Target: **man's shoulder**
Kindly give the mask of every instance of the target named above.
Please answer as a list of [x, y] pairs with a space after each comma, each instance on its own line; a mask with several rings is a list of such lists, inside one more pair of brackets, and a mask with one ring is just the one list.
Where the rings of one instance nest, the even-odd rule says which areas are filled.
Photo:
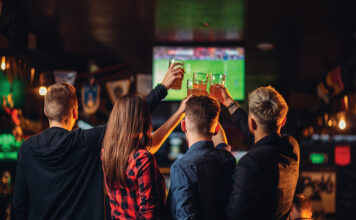
[[106, 125], [99, 125], [101, 126], [96, 126], [92, 128], [88, 129], [84, 129], [78, 128], [71, 131], [70, 132], [75, 134], [88, 135], [101, 135], [105, 132], [106, 128]]
[[276, 148], [278, 148], [290, 146], [293, 148], [299, 148], [299, 145], [297, 140], [292, 136], [287, 134], [283, 134], [283, 135], [271, 142], [270, 142], [256, 146], [252, 146], [250, 151], [248, 152], [251, 154], [259, 154], [263, 155], [271, 153], [276, 153]]
[[276, 146], [272, 144], [264, 144], [257, 147], [251, 147], [247, 154], [251, 156], [252, 157], [268, 157], [272, 154], [275, 153], [275, 149], [274, 149]]
[[189, 159], [190, 158], [185, 155], [183, 155], [183, 156], [175, 160], [171, 166], [171, 168], [176, 168], [184, 166], [188, 164], [193, 163], [193, 161]]
[[21, 150], [35, 146], [39, 144], [38, 141], [39, 143], [38, 139], [42, 137], [45, 137], [46, 136], [45, 133], [46, 130], [42, 131], [41, 133], [33, 135], [29, 137], [25, 140], [24, 141], [21, 145], [21, 148], [19, 149], [23, 149]]
[[172, 165], [184, 167], [191, 166], [196, 164], [202, 161], [205, 157], [205, 155], [209, 152], [207, 151], [199, 151], [191, 152], [188, 150], [184, 155], [176, 160]]
[[239, 162], [240, 164], [240, 162], [245, 165], [248, 164], [248, 166], [253, 167], [257, 167], [261, 168], [266, 166], [268, 164], [273, 164], [275, 160], [274, 160], [278, 155], [278, 150], [276, 146], [272, 144], [268, 144], [264, 145], [261, 145], [257, 147], [250, 150]]
[[234, 161], [235, 159], [231, 152], [230, 152], [225, 149], [220, 149], [214, 148], [213, 152], [218, 156], [225, 159], [229, 160], [233, 159]]
[[214, 148], [204, 151], [203, 151], [198, 154], [194, 153], [195, 154], [189, 154], [189, 152], [184, 155], [180, 158], [175, 161], [172, 165], [172, 167], [177, 168], [183, 169], [188, 168], [190, 169], [194, 166], [198, 166], [201, 164], [211, 163], [211, 161], [224, 163], [228, 161], [232, 161], [235, 165], [236, 161], [232, 154], [224, 149], [218, 149]]
[[248, 153], [240, 160], [244, 159], [244, 161], [248, 161], [249, 163], [262, 164], [269, 164], [274, 162], [273, 158], [279, 158], [281, 154], [282, 155], [289, 157], [292, 155], [299, 155], [299, 146], [297, 141], [294, 137], [290, 136], [291, 135], [283, 134], [276, 142], [272, 142], [256, 146], [252, 146]]
[[171, 171], [184, 170], [190, 170], [194, 167], [195, 167], [199, 160], [196, 159], [196, 155], [192, 155], [192, 156], [185, 154], [183, 156], [175, 160], [171, 166]]
[[237, 166], [238, 167], [242, 167], [246, 168], [250, 170], [258, 171], [259, 170], [258, 161], [257, 157], [256, 159], [251, 152], [249, 152], [246, 154], [238, 161]]
[[297, 140], [292, 136], [287, 134], [283, 134], [282, 137], [283, 138], [285, 138], [291, 146], [296, 147], [300, 148], [299, 147], [299, 144]]
[[97, 145], [100, 141], [100, 144], [105, 134], [106, 129], [106, 125], [101, 125], [103, 126], [98, 126], [88, 129], [81, 129], [79, 128], [71, 131], [70, 134], [74, 136], [79, 137], [81, 141], [82, 141], [89, 145]]
[[28, 138], [21, 144], [20, 151], [22, 151], [22, 152], [31, 146], [32, 139], [36, 138], [34, 137], [36, 136], [32, 136]]

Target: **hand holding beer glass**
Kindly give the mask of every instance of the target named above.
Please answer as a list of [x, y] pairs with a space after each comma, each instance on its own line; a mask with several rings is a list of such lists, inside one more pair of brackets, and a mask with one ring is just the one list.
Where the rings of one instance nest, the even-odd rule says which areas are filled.
[[[179, 69], [182, 71], [178, 71], [177, 76], [179, 76], [179, 78], [176, 78], [173, 83], [171, 87], [171, 89], [175, 89], [177, 90], [181, 89], [183, 77], [184, 71], [184, 61], [182, 60], [174, 59], [170, 59], [169, 62], [169, 68], [173, 68], [175, 69], [173, 70]], [[172, 66], [173, 64], [173, 67]]]
[[223, 89], [220, 87], [224, 87], [225, 83], [225, 74], [217, 73], [211, 73], [210, 76], [210, 95], [216, 98], [221, 102], [223, 103], [224, 102], [221, 89]]

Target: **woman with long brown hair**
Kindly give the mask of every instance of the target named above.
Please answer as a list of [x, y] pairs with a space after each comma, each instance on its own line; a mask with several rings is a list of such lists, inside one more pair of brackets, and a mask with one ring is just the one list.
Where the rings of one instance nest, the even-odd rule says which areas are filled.
[[119, 98], [116, 102], [110, 116], [103, 142], [102, 160], [106, 187], [109, 195], [110, 201], [112, 219], [161, 219], [164, 213], [165, 203], [165, 186], [164, 179], [159, 170], [155, 158], [149, 151], [150, 146], [153, 152], [157, 150], [182, 118], [185, 110], [185, 99], [175, 114], [161, 127], [151, 135], [152, 131], [151, 118], [150, 112], [146, 103], [141, 97], [128, 95]]

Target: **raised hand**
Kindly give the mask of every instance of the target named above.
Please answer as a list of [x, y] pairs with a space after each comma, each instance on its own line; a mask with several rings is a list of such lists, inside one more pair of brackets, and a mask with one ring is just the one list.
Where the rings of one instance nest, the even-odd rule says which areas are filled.
[[186, 108], [186, 105], [187, 101], [194, 95], [189, 95], [189, 96], [182, 100], [180, 105], [177, 111], [177, 112], [182, 113], [184, 113]]
[[183, 78], [184, 73], [184, 69], [179, 66], [182, 64], [178, 63], [172, 63], [170, 67], [169, 67], [161, 84], [165, 86], [168, 89], [170, 89], [172, 86], [175, 80], [179, 78]]
[[227, 87], [224, 87], [220, 85], [219, 86], [221, 90], [222, 98], [223, 98], [222, 103], [227, 107], [233, 103], [234, 101], [226, 88]]

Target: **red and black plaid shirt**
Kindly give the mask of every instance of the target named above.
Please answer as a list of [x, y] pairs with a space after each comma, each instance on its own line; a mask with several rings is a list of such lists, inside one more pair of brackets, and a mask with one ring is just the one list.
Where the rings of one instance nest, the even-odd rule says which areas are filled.
[[115, 187], [116, 188], [109, 187], [106, 183], [106, 188], [109, 194], [112, 219], [140, 219], [144, 220], [149, 219], [162, 219], [164, 214], [165, 202], [165, 185], [164, 178], [159, 170], [154, 156], [146, 150], [140, 148], [129, 160], [126, 172], [127, 178], [127, 186], [123, 188]]

